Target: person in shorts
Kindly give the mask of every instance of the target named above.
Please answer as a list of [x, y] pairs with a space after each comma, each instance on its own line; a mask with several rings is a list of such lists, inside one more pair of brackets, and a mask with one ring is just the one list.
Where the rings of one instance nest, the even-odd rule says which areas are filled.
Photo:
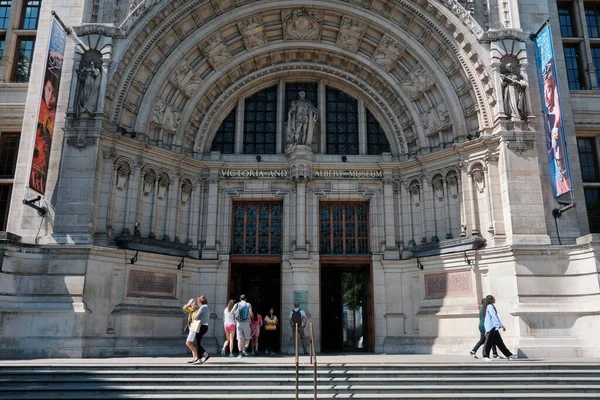
[[252, 317], [250, 325], [251, 329], [251, 341], [253, 350], [251, 355], [258, 356], [259, 352], [259, 339], [261, 327], [263, 322], [262, 317], [258, 312], [254, 312]]
[[238, 358], [247, 357], [248, 355], [247, 351], [251, 340], [251, 334], [250, 321], [253, 313], [251, 304], [247, 302], [244, 293], [240, 297], [240, 301], [234, 306], [233, 311], [236, 323], [236, 332], [238, 339], [238, 345], [239, 351]]
[[226, 307], [223, 312], [223, 318], [225, 337], [225, 341], [222, 348], [221, 353], [222, 356], [225, 356], [227, 347], [229, 347], [229, 357], [233, 357], [233, 351], [236, 329], [236, 325], [233, 310], [235, 302], [232, 298], [228, 303]]

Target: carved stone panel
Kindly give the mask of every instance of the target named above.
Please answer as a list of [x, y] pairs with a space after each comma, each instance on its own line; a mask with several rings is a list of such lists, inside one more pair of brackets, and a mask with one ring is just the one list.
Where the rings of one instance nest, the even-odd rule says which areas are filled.
[[323, 20], [323, 16], [315, 11], [305, 8], [300, 9], [295, 9], [286, 14], [282, 11], [282, 17], [284, 29], [284, 40], [319, 40], [321, 35], [321, 31]]
[[200, 72], [194, 72], [194, 71], [185, 60], [178, 64], [177, 68], [173, 71], [170, 77], [171, 81], [189, 97], [193, 96], [197, 92], [199, 91], [203, 83]]
[[378, 47], [373, 55], [373, 59], [376, 63], [387, 71], [391, 70], [398, 59], [404, 53], [405, 49], [399, 42], [390, 36], [386, 34], [380, 42]]
[[434, 82], [425, 69], [421, 64], [412, 69], [405, 80], [401, 82], [403, 88], [410, 96], [414, 100], [427, 90], [433, 86]]
[[425, 297], [442, 297], [454, 295], [464, 295], [471, 294], [473, 290], [471, 274], [468, 270], [463, 272], [456, 272], [432, 274], [425, 275]]
[[264, 31], [263, 21], [262, 16], [257, 15], [248, 19], [238, 22], [237, 24], [241, 34], [242, 34], [244, 44], [247, 50], [251, 50], [260, 47], [267, 43], [267, 38]]
[[432, 135], [450, 126], [450, 118], [448, 113], [442, 106], [438, 105], [437, 106], [433, 106], [430, 110], [421, 114], [421, 120], [425, 134], [428, 135]]
[[170, 132], [176, 132], [181, 119], [181, 112], [177, 110], [169, 104], [159, 99], [155, 104], [153, 111], [152, 117], [151, 121], [155, 124], [164, 129]]
[[201, 49], [206, 58], [213, 69], [217, 69], [229, 61], [232, 57], [231, 53], [225, 44], [223, 39], [220, 33], [217, 33], [207, 40], [201, 45]]
[[153, 297], [176, 298], [177, 290], [177, 274], [152, 272], [141, 270], [130, 270], [127, 285], [127, 297]]
[[357, 51], [360, 45], [362, 39], [365, 33], [368, 25], [356, 19], [351, 18], [347, 16], [343, 16], [341, 25], [337, 41], [338, 45], [345, 49], [353, 52]]

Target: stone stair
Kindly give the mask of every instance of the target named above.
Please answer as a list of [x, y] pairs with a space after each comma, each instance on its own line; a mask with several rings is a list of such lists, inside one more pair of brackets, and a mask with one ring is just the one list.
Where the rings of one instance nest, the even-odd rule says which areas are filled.
[[[42, 365], [13, 363], [0, 365], [0, 399], [151, 399], [293, 399], [295, 392], [295, 367], [288, 363], [259, 363], [225, 362], [211, 359], [206, 365], [166, 365], [154, 364], [150, 361], [139, 365], [123, 364], [106, 365], [101, 363], [73, 365]], [[318, 398], [461, 399], [600, 399], [600, 363], [566, 363], [532, 362], [516, 360], [487, 363], [474, 361], [466, 363], [376, 364], [326, 363], [318, 367]], [[313, 398], [313, 366], [304, 363], [300, 369], [300, 398]]]

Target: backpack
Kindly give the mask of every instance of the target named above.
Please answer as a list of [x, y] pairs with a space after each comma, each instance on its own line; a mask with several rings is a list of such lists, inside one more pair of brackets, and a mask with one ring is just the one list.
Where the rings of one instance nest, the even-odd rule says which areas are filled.
[[247, 304], [243, 306], [238, 306], [236, 310], [235, 316], [238, 321], [245, 321], [249, 320], [248, 304]]
[[296, 324], [301, 325], [302, 325], [302, 319], [301, 310], [299, 309], [297, 310], [293, 310], [292, 312], [292, 316], [291, 318], [294, 325]]

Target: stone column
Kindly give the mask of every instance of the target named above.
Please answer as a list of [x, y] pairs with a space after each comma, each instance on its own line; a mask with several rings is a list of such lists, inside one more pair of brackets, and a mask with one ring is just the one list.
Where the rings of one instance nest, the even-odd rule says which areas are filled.
[[157, 207], [159, 191], [159, 177], [155, 175], [154, 186], [154, 191], [152, 199], [152, 203], [150, 223], [151, 223], [148, 238], [156, 238], [155, 230], [157, 225]]
[[475, 202], [477, 201], [475, 191], [475, 184], [473, 175], [472, 171], [467, 172], [469, 185], [468, 186], [468, 191], [470, 202], [470, 217], [469, 219], [471, 231], [472, 236], [480, 235], [480, 232], [476, 223], [476, 216], [475, 218], [476, 211]]
[[190, 201], [189, 219], [190, 221], [188, 232], [188, 237], [187, 244], [192, 246], [192, 250], [190, 252], [191, 257], [199, 257], [198, 240], [198, 234], [199, 216], [201, 196], [203, 181], [197, 180], [192, 190]]
[[452, 227], [451, 223], [450, 204], [450, 199], [449, 186], [446, 178], [443, 179], [444, 201], [446, 209], [446, 218], [447, 220], [446, 235], [445, 239], [451, 239], [452, 237]]
[[[403, 217], [402, 232], [402, 236], [405, 252], [410, 246], [410, 241], [414, 239], [412, 229], [412, 218], [411, 203], [406, 182], [400, 182], [400, 192], [402, 212], [401, 213]], [[402, 259], [409, 255], [403, 253]]]
[[110, 239], [107, 234], [108, 216], [112, 208], [111, 206], [113, 187], [113, 171], [115, 167], [114, 163], [115, 153], [113, 149], [109, 149], [107, 150], [102, 150], [103, 165], [103, 169], [101, 177], [101, 182], [99, 182], [99, 190], [96, 199], [98, 206], [98, 216], [94, 222], [95, 227], [96, 226], [94, 238], [95, 242], [100, 244], [107, 245]]
[[296, 196], [296, 246], [295, 251], [302, 251], [306, 250], [306, 184], [304, 179], [300, 178], [297, 183]]
[[126, 213], [125, 218], [125, 224], [122, 233], [124, 235], [129, 235], [131, 232], [129, 228], [134, 226], [135, 219], [137, 214], [138, 198], [140, 189], [141, 171], [141, 159], [134, 167], [133, 179], [130, 180], [130, 185], [128, 186], [127, 197]]
[[367, 155], [367, 130], [366, 113], [366, 109], [363, 97], [358, 99], [358, 122], [359, 144], [359, 155]]
[[243, 154], [244, 129], [244, 119], [245, 99], [240, 98], [237, 105], [236, 112], [236, 119], [235, 140], [234, 149], [235, 154]]
[[383, 199], [384, 207], [383, 211], [385, 232], [385, 259], [397, 258], [398, 254], [396, 251], [395, 234], [395, 228], [396, 214], [394, 208], [394, 190], [393, 185], [394, 183], [390, 175], [388, 178], [383, 180]]
[[216, 245], [217, 235], [218, 208], [219, 202], [219, 189], [218, 170], [216, 171], [211, 171], [211, 175], [209, 179], [208, 198], [208, 202], [207, 207], [208, 211], [206, 215], [206, 242], [205, 247], [202, 253], [202, 259], [217, 259], [217, 253]]
[[437, 235], [434, 205], [435, 207], [434, 193], [430, 176], [423, 176], [422, 180], [423, 184], [423, 215], [425, 228], [424, 233], [424, 237], [426, 237], [428, 241]]
[[460, 237], [467, 237], [467, 228], [468, 220], [466, 208], [466, 193], [467, 189], [464, 182], [467, 182], [466, 175], [462, 161], [459, 166], [460, 174], [457, 178], [458, 180], [458, 191], [459, 199], [461, 214], [461, 220]]
[[319, 109], [320, 137], [320, 150], [321, 154], [326, 154], [327, 133], [326, 132], [326, 89], [324, 81], [320, 81], [318, 85], [319, 105], [318, 103]]
[[180, 186], [180, 174], [178, 173], [170, 184], [168, 196], [168, 204], [166, 216], [166, 226], [165, 235], [163, 240], [169, 241], [173, 241], [175, 238], [175, 218], [174, 214], [178, 213]]

